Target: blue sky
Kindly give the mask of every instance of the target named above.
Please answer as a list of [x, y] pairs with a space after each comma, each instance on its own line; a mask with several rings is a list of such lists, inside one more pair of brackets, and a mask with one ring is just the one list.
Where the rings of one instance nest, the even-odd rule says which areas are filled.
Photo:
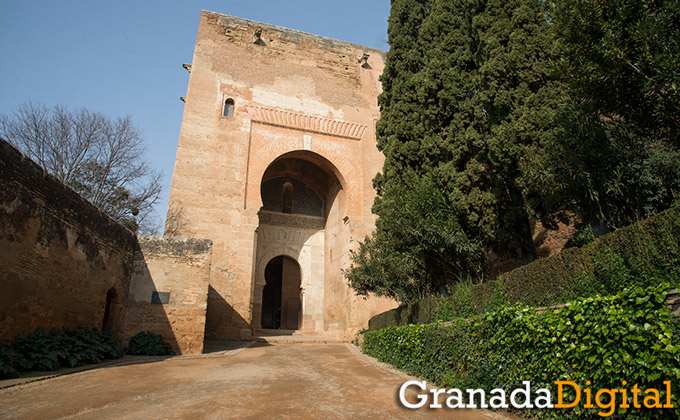
[[387, 22], [390, 0], [324, 0], [160, 1], [36, 0], [1, 0], [0, 5], [0, 51], [3, 63], [0, 80], [0, 114], [11, 114], [20, 104], [31, 101], [48, 105], [65, 105], [71, 108], [86, 107], [112, 117], [130, 115], [146, 139], [149, 160], [165, 174], [164, 193], [157, 211], [164, 218], [166, 210], [183, 108], [179, 97], [185, 95], [189, 76], [180, 64], [191, 62], [200, 13], [203, 9], [273, 24], [376, 48], [387, 50]]

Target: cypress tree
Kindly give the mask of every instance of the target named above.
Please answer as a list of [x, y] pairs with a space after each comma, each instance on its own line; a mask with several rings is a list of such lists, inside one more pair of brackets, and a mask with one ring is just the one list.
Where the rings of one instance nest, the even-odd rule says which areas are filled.
[[[512, 254], [519, 249], [524, 263], [536, 258], [529, 216], [531, 210], [547, 227], [555, 227], [556, 217], [572, 214], [593, 225], [616, 228], [677, 203], [680, 186], [680, 152], [678, 148], [678, 30], [679, 9], [676, 2], [565, 0], [546, 2], [539, 0], [393, 0], [388, 32], [391, 47], [382, 81], [381, 118], [377, 126], [378, 146], [386, 156], [383, 171], [373, 180], [378, 194], [373, 209], [378, 216], [375, 232], [353, 256], [353, 267], [347, 272], [352, 286], [364, 293], [371, 290], [403, 299], [442, 290], [447, 284], [473, 276], [481, 278], [484, 253]], [[441, 263], [446, 254], [453, 264]], [[422, 206], [426, 196], [435, 198]]]
[[384, 180], [394, 177], [398, 180], [404, 168], [415, 168], [418, 164], [416, 151], [419, 147], [420, 139], [424, 133], [420, 121], [421, 105], [417, 97], [418, 81], [417, 76], [424, 64], [423, 52], [418, 41], [421, 24], [429, 12], [431, 0], [392, 0], [388, 31], [388, 37], [390, 45], [383, 73], [380, 78], [383, 89], [378, 99], [381, 110], [381, 116], [376, 127], [378, 149], [382, 151], [388, 163], [384, 166], [383, 173], [377, 176], [374, 182], [380, 196]]
[[[383, 174], [405, 173], [404, 168], [414, 169], [416, 176], [431, 171], [447, 191], [453, 203], [462, 203], [468, 214], [461, 224], [468, 234], [481, 239], [488, 248], [502, 254], [520, 249], [524, 262], [529, 262], [537, 257], [522, 189], [522, 174], [521, 161], [526, 154], [533, 153], [552, 141], [552, 128], [558, 100], [561, 96], [561, 86], [550, 73], [550, 64], [554, 48], [554, 41], [542, 2], [531, 0], [500, 1], [438, 0], [431, 3], [429, 12], [421, 22], [416, 40], [409, 40], [423, 55], [418, 57], [421, 68], [416, 74], [412, 70], [403, 78], [409, 82], [410, 95], [414, 95], [419, 108], [413, 107], [413, 99], [393, 94], [391, 83], [383, 86], [390, 101], [381, 101], [382, 111], [379, 138], [386, 156]], [[411, 115], [403, 115], [398, 124], [393, 124], [389, 116], [394, 108], [403, 109], [404, 101], [410, 105]], [[401, 78], [402, 73], [390, 77]]]
[[[536, 258], [522, 184], [522, 159], [525, 154], [539, 150], [552, 136], [551, 126], [561, 89], [549, 73], [549, 61], [553, 50], [551, 34], [542, 3], [537, 0], [435, 0], [429, 1], [393, 0], [388, 32], [391, 47], [382, 79], [384, 91], [379, 98], [381, 117], [377, 127], [378, 145], [385, 155], [384, 171], [373, 180], [378, 194], [373, 209], [378, 216], [376, 232], [370, 240], [371, 250], [364, 246], [356, 255], [348, 274], [358, 274], [368, 261], [386, 261], [385, 251], [390, 250], [416, 269], [399, 274], [401, 283], [419, 283], [424, 278], [431, 283], [428, 291], [445, 291], [447, 284], [471, 277], [484, 278], [484, 255], [492, 250], [500, 254], [520, 252], [525, 263]], [[426, 211], [396, 211], [395, 207], [417, 208], [422, 196], [407, 191], [423, 185], [436, 188], [448, 210]], [[423, 241], [421, 235], [403, 235], [404, 226], [424, 226], [419, 217], [429, 218], [428, 224], [447, 227], [428, 232], [437, 240]], [[441, 264], [443, 252], [456, 264]], [[358, 284], [356, 275], [351, 283]]]
[[495, 206], [486, 210], [489, 214], [487, 218], [494, 221], [495, 228], [489, 238], [494, 249], [501, 254], [520, 248], [524, 264], [537, 258], [525, 197], [523, 193], [523, 160], [528, 156], [542, 153], [542, 149], [553, 142], [554, 136], [553, 126], [559, 102], [563, 94], [562, 86], [552, 73], [551, 64], [557, 48], [543, 2], [531, 0], [487, 0], [482, 11], [474, 16], [474, 27], [481, 37], [477, 75], [478, 86], [475, 95], [475, 101], [481, 109], [481, 116], [477, 116], [478, 135], [483, 139], [483, 152], [479, 159], [484, 161], [489, 180], [485, 190], [493, 192]]

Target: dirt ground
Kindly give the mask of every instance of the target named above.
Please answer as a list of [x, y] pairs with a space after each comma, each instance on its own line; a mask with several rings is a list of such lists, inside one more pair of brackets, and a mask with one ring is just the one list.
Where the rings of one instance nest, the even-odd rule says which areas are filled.
[[[257, 343], [250, 347], [201, 357], [180, 357], [86, 371], [7, 388], [0, 390], [0, 419], [155, 419], [159, 418], [188, 419], [438, 419], [480, 420], [501, 419], [500, 415], [486, 411], [422, 408], [414, 411], [402, 407], [398, 399], [398, 389], [409, 377], [374, 361], [346, 344], [279, 344]], [[416, 401], [412, 394], [410, 401]]]

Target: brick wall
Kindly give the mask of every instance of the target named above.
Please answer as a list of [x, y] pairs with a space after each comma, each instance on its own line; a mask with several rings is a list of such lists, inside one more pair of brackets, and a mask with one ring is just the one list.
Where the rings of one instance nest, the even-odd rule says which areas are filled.
[[126, 302], [130, 269], [135, 241], [134, 235], [101, 212], [95, 207], [4, 141], [0, 139], [0, 340], [11, 340], [15, 335], [30, 333], [38, 327], [47, 328], [84, 325], [101, 329], [104, 325], [104, 318], [108, 294], [110, 305], [107, 327], [121, 337], [125, 320], [124, 306]]
[[142, 331], [151, 331], [162, 335], [166, 341], [170, 343], [176, 353], [187, 354], [202, 354], [203, 346], [212, 246], [212, 241], [201, 239], [174, 239], [144, 236], [139, 236], [139, 245], [134, 256], [134, 266], [131, 277], [128, 301], [125, 340]]

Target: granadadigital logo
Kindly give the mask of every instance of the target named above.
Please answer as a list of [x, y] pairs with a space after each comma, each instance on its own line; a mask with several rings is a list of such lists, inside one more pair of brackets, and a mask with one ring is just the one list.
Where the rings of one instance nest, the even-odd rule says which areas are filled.
[[[545, 388], [541, 388], [532, 393], [530, 381], [522, 381], [524, 388], [518, 388], [510, 392], [509, 399], [503, 389], [497, 388], [490, 391], [488, 397], [483, 389], [470, 389], [462, 390], [455, 388], [448, 389], [440, 388], [431, 388], [428, 393], [426, 381], [409, 380], [402, 385], [399, 392], [399, 397], [401, 404], [410, 409], [424, 408], [431, 396], [432, 401], [428, 408], [443, 408], [442, 402], [449, 408], [507, 408], [511, 406], [515, 408], [535, 408], [539, 409], [572, 408], [580, 404], [585, 408], [598, 408], [602, 410], [598, 414], [603, 417], [611, 416], [620, 408], [674, 408], [671, 399], [671, 381], [664, 381], [666, 398], [662, 405], [660, 390], [652, 388], [641, 390], [636, 383], [632, 387], [627, 388], [627, 381], [622, 381], [622, 387], [613, 389], [600, 389], [594, 392], [591, 388], [581, 388], [577, 383], [570, 381], [554, 381], [557, 388], [557, 403], [553, 403], [551, 392]], [[410, 402], [405, 398], [408, 387], [418, 388], [417, 402]], [[569, 393], [571, 401], [566, 401], [565, 391]], [[590, 381], [586, 381], [586, 386], [591, 385]]]

